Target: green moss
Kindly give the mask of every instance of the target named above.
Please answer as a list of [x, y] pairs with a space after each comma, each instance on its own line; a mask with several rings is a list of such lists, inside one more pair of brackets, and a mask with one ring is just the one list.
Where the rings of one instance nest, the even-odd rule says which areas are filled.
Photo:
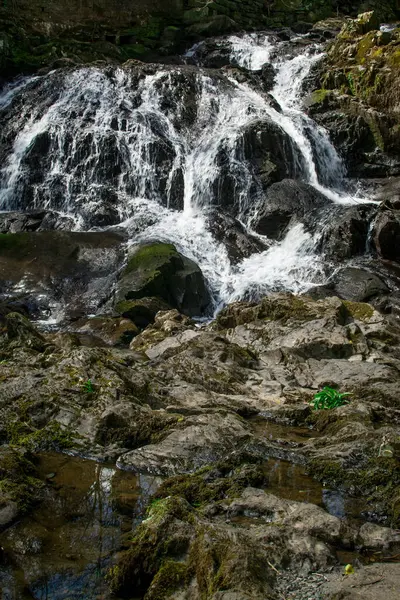
[[371, 318], [374, 314], [374, 310], [372, 306], [366, 303], [347, 301], [342, 301], [352, 318], [362, 321], [365, 321]]
[[365, 114], [365, 118], [367, 122], [374, 139], [376, 146], [383, 151], [385, 150], [385, 142], [380, 129], [379, 125], [377, 121], [372, 113], [369, 112]]
[[42, 429], [36, 429], [29, 423], [22, 421], [14, 421], [9, 424], [7, 428], [7, 435], [10, 446], [18, 448], [25, 448], [30, 451], [49, 450], [60, 450], [74, 446], [74, 440], [77, 436], [72, 434], [70, 431], [62, 427], [61, 424], [55, 421], [51, 421], [47, 426]]
[[391, 526], [398, 527], [400, 524], [398, 507], [400, 483], [400, 462], [394, 458], [371, 456], [365, 457], [364, 464], [359, 468], [347, 467], [337, 461], [317, 460], [311, 461], [308, 468], [311, 475], [328, 486], [350, 490], [358, 496], [364, 496], [379, 514], [388, 515]]
[[[113, 568], [108, 577], [109, 584], [112, 592], [118, 595], [130, 595], [133, 583], [135, 586], [135, 592], [142, 596], [147, 591], [158, 572], [168, 559], [187, 550], [188, 539], [184, 536], [174, 535], [173, 523], [178, 522], [193, 523], [193, 512], [189, 505], [182, 499], [170, 497], [151, 504], [148, 510], [148, 517], [137, 529], [133, 535], [130, 548], [119, 556], [118, 564]], [[172, 573], [172, 569], [167, 567], [165, 574]], [[155, 590], [160, 590], [161, 578]], [[174, 569], [174, 578], [177, 573]], [[177, 584], [175, 578], [173, 584]]]
[[329, 95], [330, 91], [325, 89], [318, 89], [313, 92], [311, 96], [311, 102], [314, 104], [322, 104], [328, 95]]
[[188, 581], [189, 575], [189, 570], [187, 564], [170, 560], [166, 560], [162, 564], [154, 578], [146, 595], [146, 600], [163, 600], [171, 596], [175, 591], [181, 587]]
[[0, 494], [2, 497], [2, 501], [15, 502], [20, 513], [26, 513], [37, 500], [43, 487], [43, 483], [36, 477], [36, 471], [32, 462], [20, 453], [11, 448], [5, 448], [0, 451]]
[[243, 464], [237, 467], [231, 462], [221, 462], [213, 467], [206, 467], [193, 474], [175, 476], [165, 480], [161, 485], [154, 496], [155, 500], [174, 496], [178, 496], [183, 498], [191, 505], [196, 508], [202, 507], [209, 503], [239, 496], [245, 487], [258, 487], [265, 484], [265, 475], [261, 466], [254, 464]]
[[177, 254], [177, 250], [173, 244], [161, 243], [157, 243], [144, 246], [138, 249], [129, 259], [124, 272], [127, 273], [141, 269], [149, 269], [156, 268], [160, 262], [162, 263], [169, 260], [169, 259]]

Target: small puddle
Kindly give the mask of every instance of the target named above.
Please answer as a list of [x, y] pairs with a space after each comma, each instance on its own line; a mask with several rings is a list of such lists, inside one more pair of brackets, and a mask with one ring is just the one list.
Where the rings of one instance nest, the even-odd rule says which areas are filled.
[[321, 483], [315, 480], [307, 474], [304, 467], [283, 460], [269, 459], [265, 464], [264, 469], [268, 484], [266, 491], [285, 499], [300, 502], [306, 502], [314, 504], [323, 508], [330, 514], [339, 518], [358, 519], [362, 518], [361, 514], [366, 508], [365, 500], [345, 496], [340, 491], [324, 488]]
[[41, 477], [46, 483], [46, 497], [39, 507], [28, 516], [4, 532], [0, 538], [9, 564], [0, 567], [1, 600], [31, 599], [40, 600], [106, 600], [111, 597], [104, 578], [113, 556], [121, 547], [142, 518], [149, 497], [156, 489], [159, 484], [158, 478], [141, 476], [118, 470], [114, 467], [60, 454], [42, 454], [40, 458], [38, 468]]

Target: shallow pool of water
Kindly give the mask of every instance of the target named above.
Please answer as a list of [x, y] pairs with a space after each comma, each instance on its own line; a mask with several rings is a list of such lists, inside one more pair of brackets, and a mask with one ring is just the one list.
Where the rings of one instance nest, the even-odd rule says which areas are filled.
[[28, 598], [38, 600], [106, 600], [110, 597], [105, 577], [114, 555], [124, 544], [143, 516], [148, 499], [159, 483], [158, 479], [120, 471], [111, 466], [60, 454], [40, 455], [38, 468], [41, 477], [46, 484], [44, 500], [37, 509], [1, 535], [1, 544], [7, 557], [6, 565], [0, 566], [1, 600], [16, 600]]

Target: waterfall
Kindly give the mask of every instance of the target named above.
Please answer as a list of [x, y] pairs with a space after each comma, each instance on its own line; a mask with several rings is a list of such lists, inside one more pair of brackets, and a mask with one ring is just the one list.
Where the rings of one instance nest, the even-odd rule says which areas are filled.
[[[254, 297], [271, 290], [283, 289], [298, 292], [324, 280], [327, 266], [315, 250], [317, 236], [306, 232], [301, 224], [296, 224], [281, 243], [268, 244], [268, 249], [232, 266], [225, 246], [215, 240], [207, 218], [210, 207], [219, 206], [234, 214], [251, 233], [252, 217], [264, 198], [262, 185], [252, 163], [248, 147], [259, 134], [257, 127], [265, 127], [280, 141], [284, 176], [302, 180], [326, 196], [326, 205], [371, 202], [369, 198], [360, 197], [346, 180], [346, 170], [326, 132], [301, 110], [304, 81], [324, 54], [320, 45], [307, 44], [291, 53], [291, 44], [278, 41], [267, 33], [231, 37], [219, 43], [228, 46], [232, 62], [256, 74], [266, 62], [275, 69], [275, 82], [269, 94], [254, 88], [250, 81], [238, 78], [233, 71], [205, 69], [201, 64], [182, 66], [129, 65], [120, 67], [77, 67], [17, 81], [0, 94], [0, 118], [6, 121], [4, 140], [0, 145], [3, 167], [0, 173], [0, 210], [48, 209], [75, 217], [75, 229], [103, 228], [119, 224], [130, 232], [132, 245], [154, 238], [174, 242], [179, 250], [200, 265], [210, 285], [216, 305], [237, 299]], [[198, 44], [186, 54], [194, 61], [202, 44]]]

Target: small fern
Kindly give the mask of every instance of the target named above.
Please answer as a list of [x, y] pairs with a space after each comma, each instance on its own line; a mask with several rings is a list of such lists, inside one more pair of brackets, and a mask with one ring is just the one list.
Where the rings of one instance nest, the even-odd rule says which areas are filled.
[[349, 400], [346, 398], [351, 394], [347, 393], [339, 393], [336, 389], [326, 386], [319, 392], [315, 395], [311, 403], [315, 411], [316, 410], [333, 409], [343, 405], [348, 404]]

